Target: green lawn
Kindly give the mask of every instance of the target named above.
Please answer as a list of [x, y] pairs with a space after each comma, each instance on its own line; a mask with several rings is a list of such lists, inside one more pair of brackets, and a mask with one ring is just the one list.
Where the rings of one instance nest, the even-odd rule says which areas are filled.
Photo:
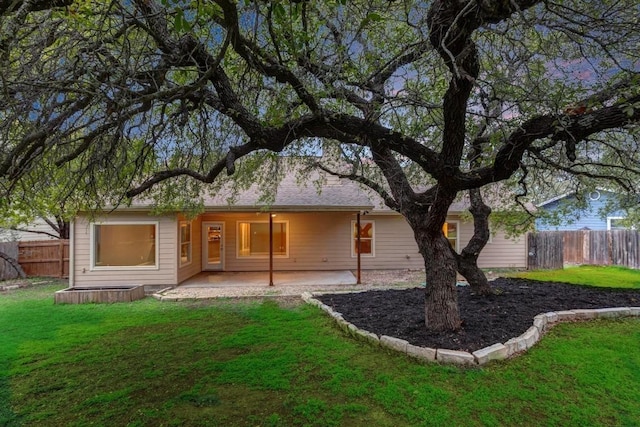
[[621, 288], [633, 288], [640, 289], [640, 270], [635, 270], [623, 267], [611, 266], [597, 266], [585, 265], [583, 266], [566, 268], [562, 270], [544, 270], [526, 271], [510, 274], [511, 277], [518, 277], [544, 281], [551, 281], [602, 287]]
[[281, 306], [274, 302], [254, 303], [232, 301], [164, 303], [148, 298], [137, 302], [108, 305], [53, 305], [52, 293], [61, 286], [48, 286], [0, 293], [0, 426], [162, 426], [399, 426], [608, 425], [629, 426], [640, 425], [640, 318], [559, 325], [528, 353], [516, 359], [474, 369], [422, 364], [347, 338], [317, 308], [303, 305]]

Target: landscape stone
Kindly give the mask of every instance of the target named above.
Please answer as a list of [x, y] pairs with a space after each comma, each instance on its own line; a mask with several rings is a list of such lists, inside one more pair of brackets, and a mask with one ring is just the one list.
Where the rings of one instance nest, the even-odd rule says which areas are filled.
[[425, 347], [416, 346], [411, 344], [407, 344], [406, 351], [407, 355], [421, 360], [428, 361], [436, 361], [436, 349]]
[[556, 313], [558, 321], [572, 321], [576, 319], [576, 315], [574, 311], [572, 310], [565, 310], [563, 311], [557, 311]]
[[512, 338], [503, 344], [507, 347], [508, 357], [512, 355], [526, 350], [527, 346], [526, 339], [521, 336], [520, 337]]
[[612, 308], [608, 308], [596, 309], [598, 317], [605, 318], [612, 318], [625, 316], [629, 316], [631, 313], [630, 307], [614, 307]]
[[379, 345], [380, 341], [379, 337], [375, 334], [365, 330], [359, 329], [358, 328], [355, 332], [355, 337], [366, 342], [368, 342], [374, 345]]
[[459, 365], [476, 365], [475, 359], [473, 355], [467, 352], [445, 349], [437, 349], [436, 360], [445, 363], [451, 363]]
[[539, 340], [540, 336], [539, 330], [535, 326], [531, 326], [525, 333], [521, 335], [521, 338], [525, 340], [526, 345], [525, 350], [531, 348]]
[[633, 316], [640, 316], [640, 307], [629, 307], [630, 311], [630, 315]]
[[598, 317], [598, 313], [594, 310], [590, 309], [577, 309], [572, 311], [576, 314], [576, 320], [585, 320], [594, 319]]
[[545, 315], [547, 318], [547, 323], [553, 323], [558, 322], [558, 317], [556, 312], [547, 312], [549, 313], [545, 313]]
[[476, 351], [472, 353], [475, 358], [477, 363], [481, 365], [485, 364], [492, 360], [502, 360], [508, 357], [508, 348], [501, 343], [497, 343], [493, 345]]
[[534, 321], [533, 325], [537, 327], [540, 331], [545, 331], [547, 328], [548, 317], [543, 314], [541, 314], [534, 317]]
[[405, 340], [399, 339], [399, 338], [382, 335], [380, 338], [380, 344], [387, 347], [400, 352], [406, 353], [406, 348], [409, 343]]

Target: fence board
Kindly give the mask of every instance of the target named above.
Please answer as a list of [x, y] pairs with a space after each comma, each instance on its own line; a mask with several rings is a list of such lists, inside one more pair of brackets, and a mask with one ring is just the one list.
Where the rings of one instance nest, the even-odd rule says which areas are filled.
[[40, 276], [66, 278], [69, 274], [69, 240], [48, 240], [46, 241], [31, 241], [19, 243], [19, 262], [28, 276]]
[[[4, 280], [8, 280], [15, 279], [19, 277], [18, 273], [15, 270], [9, 263], [0, 258], [0, 281]], [[17, 260], [19, 251], [17, 242], [0, 242], [0, 250], [9, 256]]]
[[563, 235], [555, 232], [539, 232], [528, 234], [529, 260], [528, 267], [531, 269], [555, 269], [562, 268], [564, 263], [563, 252]]
[[[640, 269], [640, 232], [633, 230], [613, 230], [607, 231], [580, 230], [576, 231], [553, 231], [530, 233], [528, 237], [529, 249], [528, 269], [545, 269], [562, 268], [563, 263], [578, 264], [603, 265], [617, 265]], [[558, 236], [562, 236], [559, 241]]]

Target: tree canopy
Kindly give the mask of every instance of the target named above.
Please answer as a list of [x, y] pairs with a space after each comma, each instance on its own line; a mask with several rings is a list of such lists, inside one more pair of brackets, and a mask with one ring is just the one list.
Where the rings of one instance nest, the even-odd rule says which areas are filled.
[[10, 199], [19, 182], [41, 176], [44, 164], [67, 168], [59, 180], [100, 203], [119, 203], [128, 197], [179, 193], [196, 199], [204, 182], [212, 192], [225, 180], [258, 181], [256, 164], [274, 162], [275, 154], [317, 154], [320, 146], [334, 154], [315, 166], [358, 182], [380, 194], [387, 205], [404, 215], [413, 229], [433, 285], [427, 288], [427, 324], [438, 330], [460, 327], [455, 313], [455, 254], [451, 254], [441, 230], [449, 206], [459, 193], [499, 182], [511, 182], [522, 195], [547, 189], [556, 182], [604, 181], [627, 192], [638, 192], [639, 153], [636, 122], [640, 117], [639, 71], [640, 67], [640, 8], [633, 0], [557, 0], [361, 1], [357, 0], [191, 1], [158, 0], [46, 2], [26, 1], [0, 2], [1, 24], [0, 186]]

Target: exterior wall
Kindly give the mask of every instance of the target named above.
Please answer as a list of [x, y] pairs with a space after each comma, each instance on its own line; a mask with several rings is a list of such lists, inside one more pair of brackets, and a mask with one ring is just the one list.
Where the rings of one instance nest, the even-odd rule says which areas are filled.
[[[588, 208], [585, 210], [576, 211], [575, 215], [566, 218], [566, 220], [563, 224], [557, 225], [548, 224], [541, 219], [536, 220], [535, 226], [537, 231], [563, 231], [578, 230], [587, 228], [591, 230], [607, 230], [607, 217], [624, 217], [627, 215], [622, 211], [617, 211], [609, 212], [603, 217], [600, 212], [604, 209], [609, 198], [609, 193], [600, 190], [600, 197], [596, 200], [589, 200]], [[575, 201], [575, 195], [571, 195], [564, 198], [551, 202], [540, 207], [540, 209], [553, 213], [568, 203]]]
[[[95, 222], [123, 221], [158, 221], [158, 268], [151, 270], [124, 268], [113, 270], [91, 270], [90, 260], [91, 227], [89, 218], [77, 217], [73, 229], [73, 282], [75, 287], [132, 284], [155, 285], [176, 285], [202, 271], [202, 225], [204, 221], [220, 222], [224, 223], [224, 271], [265, 271], [269, 269], [269, 257], [255, 258], [237, 257], [237, 225], [239, 221], [268, 221], [268, 213], [205, 213], [192, 221], [192, 263], [179, 267], [179, 222], [185, 218], [178, 216], [150, 216], [143, 213], [113, 213], [106, 217], [96, 219]], [[356, 214], [347, 212], [317, 212], [313, 213], [278, 213], [273, 221], [288, 221], [289, 245], [289, 257], [274, 257], [274, 270], [356, 270], [357, 258], [351, 254], [352, 234], [352, 223], [356, 218]], [[363, 221], [375, 221], [375, 257], [362, 256], [362, 269], [422, 269], [424, 265], [411, 229], [402, 216], [395, 214], [374, 214], [361, 217]], [[487, 245], [479, 258], [480, 268], [526, 267], [526, 238], [515, 241], [505, 239], [503, 233], [497, 233]], [[461, 221], [458, 217], [449, 217], [450, 221], [459, 221], [459, 243], [462, 248], [473, 235], [473, 223]]]
[[[93, 221], [83, 215], [76, 218], [73, 229], [73, 246], [72, 251], [73, 255], [73, 282], [75, 287], [114, 285], [129, 285], [133, 284], [154, 285], [174, 285], [178, 283], [177, 278], [178, 253], [177, 248], [177, 231], [178, 225], [175, 216], [167, 216], [153, 217], [143, 213], [112, 213], [107, 216], [97, 218]], [[91, 222], [107, 223], [111, 221], [158, 221], [158, 240], [156, 244], [158, 248], [158, 268], [150, 270], [123, 267], [116, 270], [91, 270], [91, 235]]]
[[[314, 213], [282, 213], [278, 212], [273, 221], [288, 221], [289, 245], [289, 257], [273, 257], [274, 270], [331, 270], [352, 269], [356, 268], [356, 258], [351, 258], [350, 249], [350, 228], [351, 220], [355, 218], [355, 214], [330, 212]], [[256, 258], [237, 257], [237, 225], [239, 221], [261, 221], [268, 222], [268, 213], [225, 213], [223, 214], [206, 214], [202, 216], [202, 221], [224, 222], [224, 271], [265, 271], [269, 269], [269, 262], [268, 257]]]
[[185, 220], [185, 218], [179, 215], [176, 225], [176, 251], [175, 255], [178, 275], [177, 284], [201, 272], [202, 268], [202, 234], [201, 230], [202, 222], [201, 217], [196, 218], [191, 221], [192, 228], [191, 232], [192, 244], [192, 260], [190, 264], [181, 267], [180, 265], [179, 236], [179, 222]]
[[[289, 220], [289, 258], [274, 257], [274, 270], [336, 270], [345, 269], [354, 270], [357, 266], [357, 258], [351, 254], [351, 222], [357, 218], [354, 213], [320, 212], [316, 213], [278, 213], [274, 221]], [[424, 269], [424, 262], [420, 254], [411, 229], [402, 216], [395, 214], [384, 215], [374, 214], [361, 217], [362, 221], [375, 221], [375, 257], [361, 256], [362, 269]], [[237, 221], [268, 221], [268, 214], [247, 213], [243, 214], [231, 214], [204, 214], [201, 221], [210, 221], [223, 222], [225, 226], [224, 271], [265, 271], [269, 269], [268, 258], [237, 258]], [[479, 257], [479, 266], [484, 268], [526, 267], [526, 239], [523, 237], [517, 240], [506, 239], [503, 232], [496, 232]], [[473, 233], [473, 222], [462, 222], [458, 217], [452, 216], [448, 220], [460, 222], [459, 243], [461, 248], [467, 244]]]

